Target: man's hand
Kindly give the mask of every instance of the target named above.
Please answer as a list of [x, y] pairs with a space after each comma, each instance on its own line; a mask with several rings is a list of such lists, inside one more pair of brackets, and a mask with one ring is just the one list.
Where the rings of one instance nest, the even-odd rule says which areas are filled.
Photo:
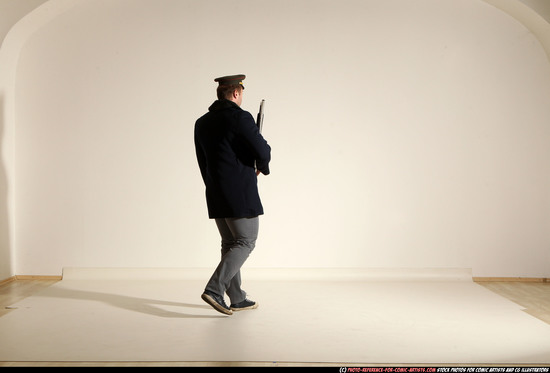
[[256, 170], [256, 176], [260, 176], [259, 175], [261, 172], [258, 170]]

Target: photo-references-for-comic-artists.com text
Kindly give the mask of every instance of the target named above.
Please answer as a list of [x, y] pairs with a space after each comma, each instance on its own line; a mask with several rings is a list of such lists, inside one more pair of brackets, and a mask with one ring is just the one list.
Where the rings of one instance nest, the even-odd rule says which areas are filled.
[[339, 370], [340, 373], [550, 373], [550, 367], [341, 367]]

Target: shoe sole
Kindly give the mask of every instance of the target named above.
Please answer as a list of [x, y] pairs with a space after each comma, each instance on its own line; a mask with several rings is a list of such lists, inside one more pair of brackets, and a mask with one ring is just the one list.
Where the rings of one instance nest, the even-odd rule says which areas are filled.
[[228, 315], [232, 315], [232, 310], [228, 309], [226, 309], [215, 301], [216, 300], [207, 294], [202, 294], [201, 297], [204, 301], [214, 308], [217, 311], [224, 314]]
[[241, 308], [237, 308], [231, 307], [232, 312], [233, 311], [236, 311], [249, 310], [258, 308], [258, 303], [255, 303], [254, 305], [246, 307]]

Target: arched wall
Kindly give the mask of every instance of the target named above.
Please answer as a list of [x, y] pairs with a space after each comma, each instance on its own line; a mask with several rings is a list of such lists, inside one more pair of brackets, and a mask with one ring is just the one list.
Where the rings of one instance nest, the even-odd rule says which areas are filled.
[[19, 274], [60, 274], [62, 267], [212, 267], [219, 257], [216, 226], [207, 219], [202, 185], [194, 156], [191, 126], [214, 99], [214, 76], [237, 73], [247, 74], [244, 108], [255, 113], [261, 98], [268, 100], [264, 132], [273, 149], [272, 175], [258, 180], [267, 215], [262, 217], [259, 243], [247, 267], [472, 268], [475, 276], [515, 276], [548, 277], [550, 205], [550, 126], [550, 68], [543, 44], [523, 24], [482, 1], [401, 0], [383, 1], [282, 1], [264, 6], [252, 1], [111, 0], [73, 3], [25, 40], [18, 56], [13, 95], [14, 201], [15, 271]]
[[15, 84], [17, 67], [21, 50], [26, 41], [43, 26], [62, 13], [77, 4], [77, 0], [45, 0], [11, 1], [2, 2], [2, 18], [0, 22], [0, 154], [1, 158], [0, 169], [0, 280], [8, 279], [16, 274], [15, 258], [16, 254], [15, 231], [16, 218], [15, 209], [15, 129], [16, 125], [15, 114]]

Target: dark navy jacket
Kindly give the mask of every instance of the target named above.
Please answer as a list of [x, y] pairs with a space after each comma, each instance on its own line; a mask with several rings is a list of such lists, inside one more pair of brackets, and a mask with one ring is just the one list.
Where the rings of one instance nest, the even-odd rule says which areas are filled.
[[206, 196], [209, 218], [230, 218], [252, 217], [264, 214], [258, 191], [255, 167], [265, 175], [269, 174], [269, 162], [271, 158], [271, 149], [260, 133], [252, 115], [230, 100], [217, 100], [209, 107], [208, 112], [195, 122], [194, 137], [197, 158], [202, 177], [206, 187]]

